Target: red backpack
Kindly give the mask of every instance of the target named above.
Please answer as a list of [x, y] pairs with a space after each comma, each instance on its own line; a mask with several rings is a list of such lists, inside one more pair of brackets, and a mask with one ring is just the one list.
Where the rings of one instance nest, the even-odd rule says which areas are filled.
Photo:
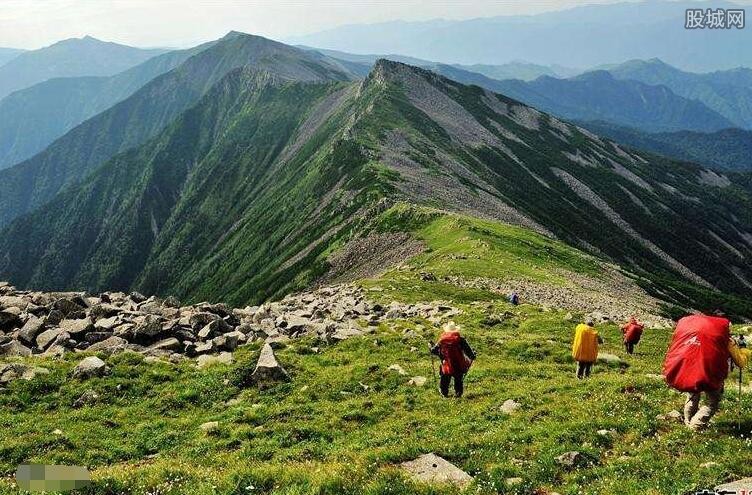
[[728, 345], [730, 337], [729, 320], [724, 318], [701, 315], [693, 315], [682, 318], [677, 324], [663, 367], [663, 374], [669, 386], [679, 391], [694, 393], [721, 390], [728, 372], [728, 360], [730, 356]]
[[441, 371], [442, 375], [453, 375], [459, 373], [466, 373], [469, 369], [472, 363], [462, 350], [460, 332], [446, 332], [442, 334], [438, 342], [442, 358]]
[[639, 343], [644, 327], [643, 325], [636, 322], [631, 322], [625, 327], [624, 334], [624, 340], [626, 343], [637, 344]]

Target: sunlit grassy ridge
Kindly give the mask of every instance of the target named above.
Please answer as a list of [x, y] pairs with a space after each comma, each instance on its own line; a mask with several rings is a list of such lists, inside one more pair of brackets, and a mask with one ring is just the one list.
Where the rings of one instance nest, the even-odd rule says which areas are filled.
[[[303, 338], [276, 353], [293, 380], [265, 391], [241, 387], [258, 356], [259, 342], [239, 350], [233, 364], [198, 370], [190, 361], [177, 364], [144, 362], [141, 356], [126, 354], [106, 358], [113, 374], [83, 382], [68, 377], [81, 356], [69, 356], [63, 361], [33, 360], [53, 371], [30, 382], [16, 381], [0, 397], [0, 471], [9, 477], [21, 462], [83, 464], [92, 468], [94, 483], [87, 493], [196, 494], [359, 494], [458, 493], [454, 487], [426, 487], [409, 482], [396, 466], [425, 452], [436, 452], [475, 476], [466, 493], [507, 493], [678, 494], [752, 474], [752, 445], [736, 431], [736, 399], [732, 384], [715, 424], [707, 433], [692, 435], [681, 425], [655, 417], [681, 407], [684, 399], [649, 374], [658, 373], [671, 331], [648, 330], [634, 357], [624, 357], [616, 324], [598, 328], [606, 341], [601, 350], [623, 356], [626, 366], [596, 365], [591, 381], [576, 381], [569, 350], [574, 324], [562, 311], [506, 304], [503, 295], [419, 278], [422, 266], [438, 275], [527, 276], [544, 280], [553, 268], [597, 276], [597, 264], [589, 257], [524, 230], [422, 210], [401, 219], [402, 206], [387, 212], [378, 230], [408, 225], [427, 245], [428, 251], [409, 261], [410, 269], [391, 271], [381, 278], [362, 282], [375, 301], [446, 300], [464, 312], [455, 318], [480, 356], [467, 378], [467, 394], [462, 400], [440, 398], [432, 382], [427, 343], [439, 330], [426, 320], [399, 320], [380, 326], [370, 334], [329, 346]], [[557, 456], [572, 449], [588, 453], [596, 463], [570, 472], [554, 463]], [[744, 431], [752, 427], [752, 398], [748, 394], [742, 402]], [[94, 404], [75, 408], [72, 403], [88, 389], [100, 396]], [[498, 409], [507, 398], [521, 402], [522, 409], [510, 416]], [[219, 421], [218, 430], [205, 434], [198, 426], [207, 421]], [[430, 378], [423, 388], [407, 384], [416, 374]], [[0, 493], [17, 493], [8, 477], [0, 483]], [[403, 376], [386, 368], [397, 363], [408, 372]], [[451, 259], [465, 251], [481, 258]], [[522, 477], [522, 484], [509, 486], [507, 478]], [[608, 437], [597, 434], [600, 429], [615, 430]], [[501, 316], [489, 325], [488, 315]]]

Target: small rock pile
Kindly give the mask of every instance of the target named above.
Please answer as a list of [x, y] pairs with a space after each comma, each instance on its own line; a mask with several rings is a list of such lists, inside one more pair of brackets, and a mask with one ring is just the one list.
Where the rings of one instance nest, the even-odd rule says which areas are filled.
[[384, 320], [414, 317], [422, 317], [437, 322], [458, 313], [456, 309], [441, 303], [412, 305], [393, 303], [385, 307], [369, 302], [361, 288], [349, 285], [332, 286], [288, 296], [282, 300], [257, 306], [233, 309], [224, 304], [200, 303], [182, 307], [176, 298], [146, 297], [138, 293], [109, 292], [93, 295], [82, 292], [51, 292], [19, 291], [7, 283], [0, 281], [0, 357], [22, 357], [34, 355], [61, 355], [67, 352], [95, 351], [109, 354], [129, 350], [149, 356], [176, 359], [231, 353], [239, 346], [255, 340], [263, 340], [273, 348], [278, 348], [291, 339], [306, 335], [314, 335], [327, 344], [362, 334]]

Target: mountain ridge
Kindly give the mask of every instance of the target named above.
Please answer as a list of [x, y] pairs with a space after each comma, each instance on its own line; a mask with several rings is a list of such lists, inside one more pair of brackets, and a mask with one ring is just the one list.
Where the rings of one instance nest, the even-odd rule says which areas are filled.
[[[220, 298], [233, 302], [259, 302], [309, 285], [329, 269], [328, 254], [367, 234], [376, 216], [395, 202], [407, 202], [525, 226], [622, 265], [645, 279], [650, 290], [680, 301], [700, 297], [712, 286], [731, 293], [746, 293], [751, 276], [739, 258], [752, 251], [746, 232], [751, 232], [750, 198], [744, 184], [697, 166], [628, 151], [585, 130], [556, 119], [509, 98], [474, 86], [466, 86], [426, 70], [381, 60], [364, 81], [294, 81], [242, 93], [244, 77], [258, 77], [259, 72], [233, 71], [175, 124], [145, 145], [115, 157], [81, 185], [71, 187], [49, 205], [11, 223], [0, 235], [0, 273], [25, 286], [139, 289], [152, 293], [172, 293], [194, 300]], [[142, 170], [131, 186], [123, 183], [132, 167]], [[209, 138], [208, 129], [216, 129], [222, 139]]]
[[24, 52], [0, 66], [0, 98], [18, 90], [55, 77], [86, 76], [97, 76], [112, 75], [136, 65], [152, 57], [166, 52], [166, 50], [136, 48], [111, 42], [106, 42], [90, 37], [63, 40], [43, 48]]
[[14, 218], [47, 202], [62, 189], [81, 180], [97, 167], [117, 153], [138, 145], [155, 135], [182, 112], [197, 102], [200, 97], [228, 71], [249, 64], [272, 69], [281, 74], [305, 80], [353, 79], [346, 69], [331, 59], [311, 56], [300, 50], [260, 37], [232, 33], [207, 49], [193, 55], [177, 67], [151, 81], [132, 95], [109, 109], [75, 127], [40, 153], [17, 165], [0, 171], [0, 225], [4, 225]]

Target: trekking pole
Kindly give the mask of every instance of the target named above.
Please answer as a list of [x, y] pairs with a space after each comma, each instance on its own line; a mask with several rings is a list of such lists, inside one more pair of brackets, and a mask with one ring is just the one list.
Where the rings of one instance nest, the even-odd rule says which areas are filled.
[[739, 389], [738, 400], [738, 429], [741, 433], [741, 413], [742, 405], [741, 407], [742, 389], [742, 385], [743, 381], [742, 374], [742, 369], [743, 368], [739, 367], [739, 381], [738, 385]]
[[436, 382], [436, 375], [434, 361], [434, 357], [432, 352], [431, 345], [430, 341], [426, 344], [428, 345], [428, 349], [431, 362], [431, 369], [432, 383], [435, 388]]

